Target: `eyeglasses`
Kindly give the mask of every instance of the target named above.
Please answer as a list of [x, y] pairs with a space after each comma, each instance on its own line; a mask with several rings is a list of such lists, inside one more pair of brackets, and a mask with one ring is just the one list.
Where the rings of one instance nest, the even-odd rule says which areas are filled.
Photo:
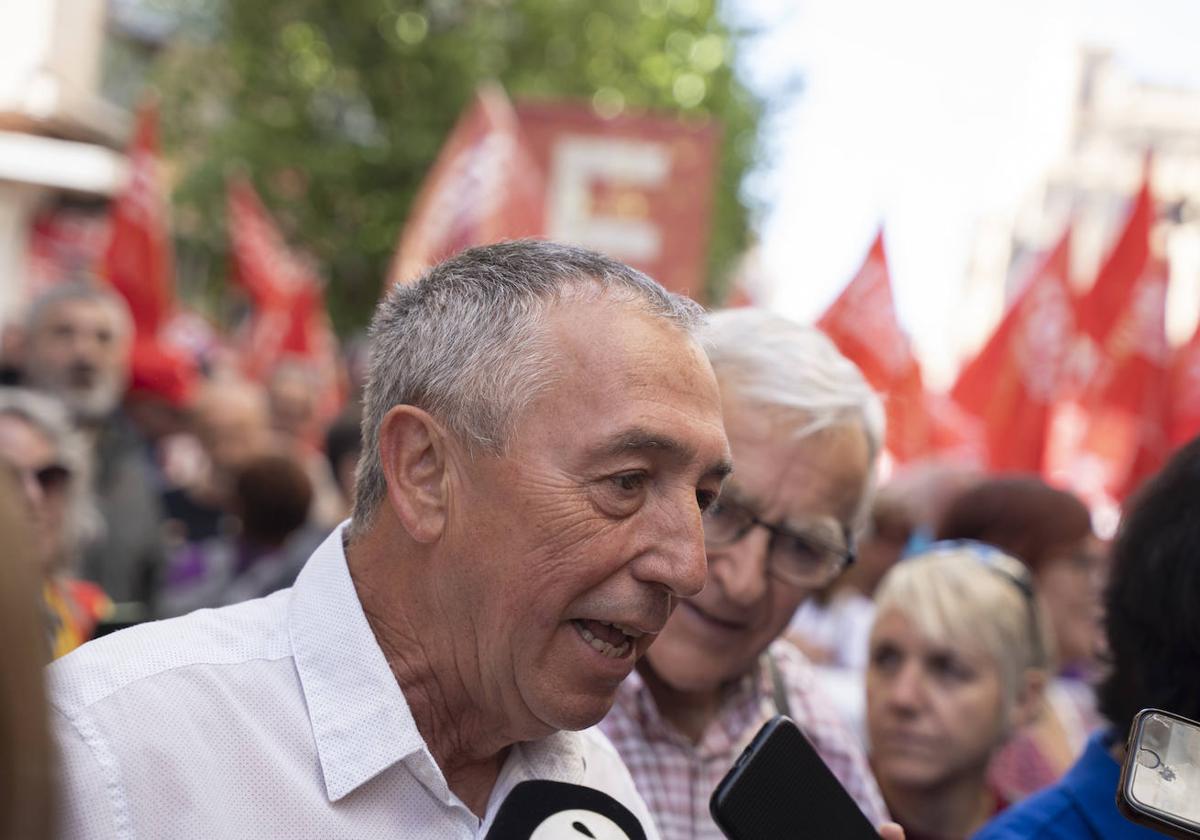
[[10, 469], [18, 481], [25, 482], [31, 479], [36, 482], [43, 493], [48, 495], [63, 492], [71, 476], [70, 469], [58, 463], [51, 463], [38, 468], [22, 468], [5, 461], [5, 465]]
[[767, 564], [769, 573], [784, 583], [799, 586], [823, 586], [831, 581], [848, 565], [854, 561], [855, 555], [848, 530], [844, 529], [842, 545], [815, 534], [800, 533], [765, 522], [745, 507], [729, 501], [721, 500], [709, 506], [703, 515], [705, 545], [711, 548], [727, 547], [741, 540], [756, 526], [765, 529], [772, 535], [768, 546]]

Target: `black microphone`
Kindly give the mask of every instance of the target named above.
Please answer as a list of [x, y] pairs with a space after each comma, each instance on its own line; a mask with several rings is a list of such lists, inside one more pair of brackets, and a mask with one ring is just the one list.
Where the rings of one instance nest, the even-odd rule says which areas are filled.
[[568, 783], [532, 779], [516, 785], [501, 804], [485, 840], [646, 840], [646, 835], [639, 821], [629, 809], [607, 794], [595, 789]]

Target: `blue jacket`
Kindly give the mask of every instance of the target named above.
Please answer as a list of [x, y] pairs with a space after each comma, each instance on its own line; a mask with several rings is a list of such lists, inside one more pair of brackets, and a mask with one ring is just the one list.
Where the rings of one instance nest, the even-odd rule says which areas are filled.
[[1119, 781], [1120, 767], [1110, 754], [1111, 733], [1099, 732], [1091, 737], [1082, 756], [1058, 783], [1011, 807], [984, 826], [971, 840], [1119, 840], [1156, 840], [1164, 835], [1126, 820], [1117, 810], [1115, 798]]

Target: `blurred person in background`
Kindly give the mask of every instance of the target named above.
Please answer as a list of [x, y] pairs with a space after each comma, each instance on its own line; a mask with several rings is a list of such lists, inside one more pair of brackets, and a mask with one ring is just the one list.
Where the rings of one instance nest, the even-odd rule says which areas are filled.
[[935, 543], [890, 571], [877, 590], [877, 615], [871, 634], [866, 680], [867, 718], [871, 765], [893, 817], [903, 826], [908, 840], [964, 840], [1007, 804], [987, 783], [987, 770], [994, 752], [1038, 710], [1046, 677], [1040, 623], [1029, 572], [1019, 561], [983, 543]]
[[334, 474], [319, 448], [324, 436], [322, 418], [318, 416], [318, 397], [321, 390], [319, 374], [313, 364], [299, 358], [285, 358], [274, 367], [267, 379], [265, 387], [270, 423], [276, 442], [295, 457], [305, 468], [314, 494], [312, 519], [331, 529], [346, 517], [346, 508]]
[[762, 724], [776, 713], [791, 715], [873, 824], [882, 824], [887, 815], [861, 746], [818, 687], [813, 668], [798, 649], [780, 638], [800, 603], [839, 574], [853, 556], [854, 536], [868, 507], [884, 422], [881, 404], [860, 373], [821, 332], [759, 310], [739, 309], [712, 314], [704, 342], [720, 387], [723, 419], [737, 469], [717, 501], [705, 512], [703, 522], [709, 573], [703, 592], [682, 601], [634, 673], [620, 687], [614, 707], [600, 725], [627, 763], [665, 838], [720, 838], [707, 808], [711, 793]]
[[83, 442], [72, 428], [65, 409], [50, 397], [20, 388], [0, 387], [0, 461], [16, 476], [37, 538], [37, 571], [41, 579], [48, 648], [52, 657], [61, 656], [92, 638], [98, 622], [110, 616], [112, 605], [98, 585], [75, 577], [82, 548], [102, 531], [87, 477], [87, 458]]
[[191, 409], [200, 385], [200, 375], [196, 362], [183, 353], [154, 342], [139, 342], [134, 345], [130, 362], [130, 379], [124, 402], [125, 412], [145, 442], [150, 459], [154, 465], [159, 489], [164, 492], [172, 485], [173, 474], [169, 460], [171, 442], [188, 432], [191, 424]]
[[1130, 725], [1139, 710], [1157, 707], [1200, 721], [1200, 539], [1200, 438], [1181, 447], [1160, 473], [1148, 481], [1129, 502], [1112, 549], [1111, 575], [1103, 601], [1107, 672], [1097, 687], [1099, 709], [1109, 725], [1091, 736], [1080, 758], [1058, 782], [1005, 812], [976, 835], [977, 840], [1149, 840], [1163, 835], [1124, 819], [1116, 809], [1115, 796]]
[[324, 453], [343, 499], [346, 512], [353, 497], [353, 491], [358, 462], [362, 446], [361, 419], [361, 410], [356, 404], [352, 404], [339, 415], [326, 432], [325, 439]]
[[239, 470], [234, 482], [231, 512], [236, 518], [236, 533], [217, 535], [186, 546], [174, 556], [159, 598], [159, 614], [165, 616], [182, 615], [195, 609], [222, 606], [264, 596], [291, 585], [308, 557], [327, 533], [309, 523], [313, 489], [305, 471], [289, 455], [269, 454], [253, 457]]
[[991, 785], [1007, 800], [1013, 803], [1057, 780], [1069, 768], [1085, 746], [1089, 734], [1100, 724], [1093, 691], [1086, 677], [1094, 673], [1103, 644], [1102, 617], [1102, 593], [1107, 567], [1106, 549], [1094, 534], [1088, 509], [1077, 497], [1031, 476], [1007, 476], [984, 480], [960, 494], [945, 510], [938, 534], [941, 539], [973, 539], [993, 545], [1018, 558], [1030, 569], [1046, 620], [1046, 644], [1054, 674], [1045, 692], [1045, 703], [1039, 714], [996, 756], [990, 774]]
[[109, 288], [79, 282], [55, 286], [33, 301], [25, 323], [25, 344], [22, 351], [25, 381], [30, 388], [52, 395], [64, 403], [89, 444], [95, 493], [106, 526], [103, 536], [87, 547], [82, 564], [82, 576], [98, 583], [113, 600], [126, 605], [129, 613], [143, 613], [150, 602], [165, 554], [161, 532], [162, 512], [155, 474], [145, 442], [120, 408], [128, 381], [133, 326], [124, 301]]
[[21, 471], [0, 460], [0, 586], [0, 635], [6, 647], [0, 661], [0, 840], [49, 840], [53, 835], [53, 751], [47, 723], [48, 713], [43, 683], [43, 667], [47, 659], [39, 597], [41, 553], [37, 543], [42, 539], [29, 528], [28, 502], [19, 486], [27, 480]]
[[236, 531], [236, 517], [233, 509], [235, 477], [251, 460], [272, 450], [273, 442], [266, 399], [261, 388], [242, 379], [208, 380], [199, 387], [192, 409], [192, 431], [200, 446], [203, 462], [192, 484], [170, 489], [164, 495], [164, 506], [169, 519], [168, 526], [172, 541], [171, 566], [175, 564], [180, 548], [220, 536], [228, 536]]

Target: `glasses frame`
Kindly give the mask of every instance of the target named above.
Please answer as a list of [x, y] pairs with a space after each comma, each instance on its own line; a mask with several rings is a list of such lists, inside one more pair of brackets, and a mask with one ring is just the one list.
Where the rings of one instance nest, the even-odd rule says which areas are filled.
[[[722, 508], [738, 512], [746, 517], [746, 521], [729, 539], [717, 540], [710, 539], [707, 530], [704, 537], [706, 546], [714, 548], [723, 548], [731, 546], [742, 540], [756, 527], [764, 528], [770, 535], [766, 553], [768, 574], [784, 583], [795, 586], [825, 586], [856, 561], [857, 555], [853, 535], [849, 528], [842, 525], [847, 547], [835, 546], [813, 535], [799, 533], [782, 526], [769, 523], [761, 518], [745, 505], [730, 501], [717, 499], [705, 513], [705, 517], [715, 514]], [[780, 573], [773, 558], [777, 542], [781, 537], [812, 544], [839, 560], [830, 569], [824, 580], [818, 582], [796, 579]]]

